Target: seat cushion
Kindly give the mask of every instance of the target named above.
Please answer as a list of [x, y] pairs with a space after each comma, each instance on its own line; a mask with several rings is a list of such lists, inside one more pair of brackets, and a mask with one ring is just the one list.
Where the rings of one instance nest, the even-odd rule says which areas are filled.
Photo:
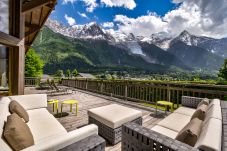
[[[30, 110], [29, 112], [28, 110], [28, 114], [32, 116], [31, 117], [28, 123], [27, 123], [33, 135], [35, 142], [39, 141], [43, 139], [45, 139], [52, 136], [60, 134], [67, 133], [67, 132], [63, 126], [54, 118], [55, 117], [49, 114], [51, 113], [46, 112], [46, 109], [37, 109], [34, 111]], [[38, 117], [37, 115], [40, 110], [40, 116]]]
[[7, 97], [4, 97], [0, 98], [0, 129], [3, 129], [4, 123], [7, 119], [7, 116], [10, 115], [9, 108], [9, 103], [12, 101]]
[[158, 125], [157, 125], [152, 128], [150, 129], [164, 135], [169, 137], [173, 139], [175, 139], [178, 134], [178, 132], [172, 130]]
[[220, 100], [218, 99], [213, 99], [212, 101], [211, 99], [210, 105], [219, 105], [220, 107]]
[[209, 118], [207, 122], [203, 124], [202, 130], [197, 142], [194, 146], [202, 150], [207, 151], [219, 151], [221, 150], [221, 146], [222, 130], [222, 124], [221, 120], [214, 118]]
[[20, 117], [27, 123], [29, 120], [29, 116], [25, 109], [16, 101], [11, 101], [9, 105], [9, 109], [11, 113], [15, 113]]
[[158, 125], [172, 130], [178, 132], [180, 132], [185, 126], [186, 125], [188, 124], [191, 118], [192, 117], [182, 114], [177, 113], [173, 113], [171, 114], [158, 123]]
[[89, 110], [88, 113], [89, 116], [108, 126], [109, 127], [114, 129], [120, 127], [121, 125], [130, 121], [132, 121], [140, 117], [142, 117], [142, 112], [137, 110], [126, 107], [120, 105], [114, 104], [110, 104], [112, 105], [109, 105], [92, 109]]
[[196, 110], [197, 109], [186, 107], [179, 107], [178, 109], [173, 112], [176, 113], [183, 114], [188, 116], [192, 116]]
[[198, 138], [200, 134], [202, 126], [202, 123], [203, 121], [197, 118], [195, 118], [191, 120], [178, 134], [176, 138], [176, 140], [180, 141], [193, 147], [197, 141]]
[[5, 125], [4, 132], [4, 136], [8, 143], [14, 150], [18, 151], [31, 146], [34, 145], [34, 140], [31, 132], [29, 128], [25, 122], [15, 113], [12, 114], [7, 117], [7, 121]]

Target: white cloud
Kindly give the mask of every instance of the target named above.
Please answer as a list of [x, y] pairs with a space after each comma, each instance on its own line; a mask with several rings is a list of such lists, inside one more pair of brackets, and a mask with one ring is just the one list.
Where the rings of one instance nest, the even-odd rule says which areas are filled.
[[75, 19], [71, 17], [66, 14], [64, 15], [66, 16], [64, 16], [67, 21], [67, 23], [71, 26], [75, 25], [76, 23]]
[[96, 7], [98, 7], [98, 5], [96, 1], [97, 0], [82, 0], [86, 5], [87, 6], [86, 11], [89, 12], [93, 12]]
[[135, 18], [130, 18], [126, 16], [122, 15], [116, 15], [114, 20], [117, 24], [119, 29], [118, 30], [123, 32], [130, 33], [134, 33], [135, 35], [148, 36], [154, 33], [162, 32], [166, 32], [173, 36], [177, 36], [181, 32], [186, 29], [191, 33], [197, 35], [207, 36], [216, 38], [227, 37], [227, 31], [226, 29], [227, 25], [227, 5], [226, 0], [216, 0], [218, 1], [210, 0], [173, 0], [174, 3], [181, 3], [179, 7], [167, 13], [162, 17], [155, 15], [157, 14], [148, 13], [148, 15], [142, 16]]
[[114, 23], [112, 22], [104, 22], [102, 25], [103, 27], [108, 28], [113, 28], [114, 27]]
[[72, 4], [78, 0], [63, 0], [62, 3], [63, 4], [71, 3]]
[[72, 4], [78, 1], [81, 1], [85, 3], [86, 7], [86, 11], [89, 12], [93, 12], [96, 7], [98, 7], [98, 5], [96, 1], [97, 0], [63, 0], [62, 4], [72, 3], [70, 4]]
[[134, 0], [101, 0], [101, 4], [102, 3], [109, 7], [124, 7], [131, 10], [135, 8], [136, 6], [136, 4]]
[[77, 14], [83, 18], [85, 18], [89, 19], [89, 17], [84, 13], [80, 13], [79, 11], [76, 13], [79, 13]]

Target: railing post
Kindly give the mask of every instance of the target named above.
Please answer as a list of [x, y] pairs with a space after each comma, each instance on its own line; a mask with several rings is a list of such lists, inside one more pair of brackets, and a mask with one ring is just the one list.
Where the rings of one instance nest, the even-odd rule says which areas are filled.
[[167, 101], [171, 101], [171, 92], [169, 84], [167, 84]]
[[103, 90], [103, 81], [101, 81], [100, 91], [102, 94]]
[[88, 88], [88, 79], [86, 79], [85, 90], [89, 89]]
[[125, 96], [124, 96], [126, 101], [127, 101], [128, 93], [128, 82], [124, 83], [125, 85]]

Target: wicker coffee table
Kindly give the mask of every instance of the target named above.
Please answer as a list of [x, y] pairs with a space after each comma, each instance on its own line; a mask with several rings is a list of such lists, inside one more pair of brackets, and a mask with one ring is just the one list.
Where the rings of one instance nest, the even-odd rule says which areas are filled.
[[114, 104], [110, 104], [112, 105], [109, 105], [92, 109], [88, 110], [89, 120], [89, 124], [95, 124], [98, 126], [98, 130], [99, 134], [100, 135], [113, 145], [114, 145], [121, 141], [121, 139], [122, 125], [129, 122], [134, 122], [140, 125], [142, 125], [142, 112], [137, 110], [126, 107], [120, 105]]

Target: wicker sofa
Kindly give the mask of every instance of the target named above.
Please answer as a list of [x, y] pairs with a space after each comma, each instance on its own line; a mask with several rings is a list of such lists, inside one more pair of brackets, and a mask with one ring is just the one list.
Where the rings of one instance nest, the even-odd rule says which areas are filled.
[[210, 102], [202, 128], [200, 135], [194, 147], [192, 147], [175, 139], [175, 138], [178, 133], [190, 120], [192, 115], [195, 111], [198, 104], [201, 102], [202, 98], [182, 96], [182, 107], [179, 108], [171, 114], [159, 122], [157, 125], [150, 129], [145, 128], [134, 123], [128, 123], [123, 125], [122, 130], [122, 150], [125, 151], [133, 150], [140, 151], [151, 151], [156, 150], [169, 151], [176, 150], [183, 151], [187, 150], [194, 151], [204, 150], [205, 151], [217, 151], [226, 150], [227, 146], [225, 142], [226, 142], [225, 131], [227, 124], [226, 116], [227, 103], [219, 100], [218, 99], [210, 100]]
[[[64, 150], [77, 151], [81, 150], [85, 151], [88, 150], [97, 151], [101, 151], [105, 149], [105, 140], [98, 135], [98, 127], [93, 124], [88, 125], [73, 131], [67, 132], [65, 128], [55, 119], [53, 115], [48, 112], [46, 108], [47, 106], [47, 94], [35, 94], [33, 95], [27, 95], [4, 97], [0, 98], [0, 132], [1, 136], [2, 136], [4, 128], [4, 123], [6, 120], [8, 115], [10, 115], [9, 110], [9, 103], [13, 100], [17, 101], [20, 104], [26, 109], [29, 116], [29, 121], [27, 124], [31, 131], [34, 139], [35, 144], [27, 148], [23, 149], [24, 151], [28, 151], [49, 150], [47, 151]], [[5, 139], [1, 137], [0, 142], [0, 150], [8, 151], [12, 150], [6, 142]]]

